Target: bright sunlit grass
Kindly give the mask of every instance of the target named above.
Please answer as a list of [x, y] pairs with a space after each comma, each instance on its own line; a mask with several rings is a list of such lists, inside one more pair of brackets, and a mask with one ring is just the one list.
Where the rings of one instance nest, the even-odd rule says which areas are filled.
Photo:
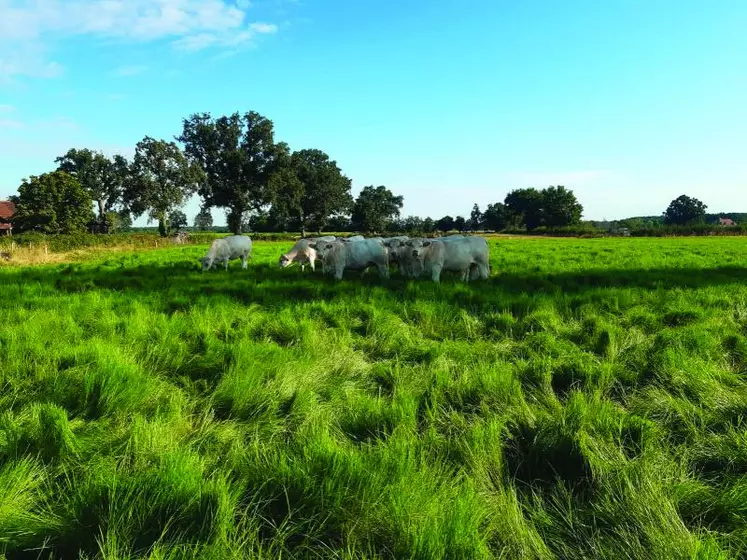
[[747, 552], [747, 245], [741, 238], [680, 239], [491, 239], [492, 278], [466, 285], [445, 277], [442, 284], [353, 274], [341, 282], [294, 268], [278, 270], [277, 258], [291, 243], [258, 242], [248, 271], [233, 261], [229, 271], [200, 272], [197, 260], [206, 247], [179, 247], [151, 251], [99, 254], [88, 262], [0, 267], [0, 551], [10, 558], [433, 558], [739, 558]]

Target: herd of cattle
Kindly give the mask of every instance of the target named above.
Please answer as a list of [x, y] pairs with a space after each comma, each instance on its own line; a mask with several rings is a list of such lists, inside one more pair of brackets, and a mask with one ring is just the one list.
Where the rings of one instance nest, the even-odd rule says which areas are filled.
[[[463, 281], [488, 278], [490, 274], [488, 242], [482, 237], [456, 234], [434, 239], [412, 238], [404, 236], [387, 238], [358, 236], [343, 238], [330, 236], [313, 238], [302, 238], [295, 243], [291, 250], [280, 256], [279, 265], [282, 269], [298, 262], [303, 272], [307, 264], [314, 271], [317, 262], [321, 262], [323, 272], [333, 274], [336, 279], [341, 280], [345, 270], [356, 270], [362, 273], [374, 266], [381, 277], [388, 278], [391, 264], [395, 264], [401, 274], [411, 278], [426, 276], [439, 283], [442, 271], [450, 271], [458, 273]], [[227, 270], [229, 260], [241, 259], [243, 268], [247, 268], [247, 260], [251, 258], [252, 242], [248, 236], [235, 235], [214, 240], [206, 256], [201, 259], [203, 271], [208, 270], [216, 263], [223, 263]]]

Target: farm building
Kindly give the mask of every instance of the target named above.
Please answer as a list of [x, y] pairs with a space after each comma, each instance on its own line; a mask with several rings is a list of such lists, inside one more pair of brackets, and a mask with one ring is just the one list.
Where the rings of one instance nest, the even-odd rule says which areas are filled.
[[719, 218], [718, 223], [718, 225], [723, 226], [734, 226], [737, 224], [730, 218]]
[[0, 235], [4, 234], [6, 235], [12, 233], [12, 218], [15, 213], [15, 203], [8, 201], [0, 201]]

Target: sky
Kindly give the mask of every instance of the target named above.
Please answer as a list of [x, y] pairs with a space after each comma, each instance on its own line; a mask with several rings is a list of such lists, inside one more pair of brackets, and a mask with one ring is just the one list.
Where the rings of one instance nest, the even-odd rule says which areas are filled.
[[[745, 0], [123, 0], [0, 0], [0, 200], [14, 193], [23, 178], [55, 169], [54, 158], [76, 146], [132, 156], [135, 144], [145, 136], [171, 140], [181, 132], [182, 119], [198, 111], [219, 115], [255, 110], [274, 121], [277, 140], [287, 141], [293, 149], [318, 148], [329, 154], [352, 180], [354, 196], [366, 185], [384, 185], [404, 197], [403, 215], [469, 215], [472, 205], [500, 202], [511, 189], [563, 185], [574, 191], [584, 207], [584, 220], [661, 214], [671, 200], [684, 193], [704, 201], [710, 212], [747, 211], [747, 7]], [[185, 208], [190, 224], [200, 205], [195, 198]], [[213, 210], [216, 225], [226, 223], [223, 210]]]

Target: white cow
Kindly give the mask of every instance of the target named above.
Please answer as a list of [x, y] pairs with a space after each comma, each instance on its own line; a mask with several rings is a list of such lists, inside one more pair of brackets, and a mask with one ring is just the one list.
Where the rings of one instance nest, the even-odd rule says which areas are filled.
[[422, 272], [429, 275], [434, 282], [440, 282], [440, 275], [443, 270], [459, 272], [463, 281], [473, 280], [478, 278], [487, 279], [490, 274], [488, 242], [482, 237], [472, 236], [448, 241], [444, 239], [424, 241], [421, 246], [413, 249], [413, 256], [419, 261]]
[[354, 235], [356, 236], [338, 238], [338, 240], [340, 240], [347, 243], [349, 242], [353, 242], [360, 241], [365, 239], [364, 236], [360, 235]]
[[381, 278], [389, 278], [389, 269], [388, 254], [382, 242], [370, 239], [364, 239], [359, 241], [347, 242], [324, 243], [322, 248], [324, 272], [332, 270], [337, 280], [341, 280], [345, 269], [358, 270], [364, 273], [370, 266], [375, 266]]
[[302, 238], [296, 242], [290, 251], [280, 256], [279, 265], [282, 268], [289, 266], [294, 262], [299, 262], [303, 273], [307, 264], [310, 266], [312, 271], [315, 271], [315, 261], [320, 258], [315, 249], [316, 242], [328, 242], [333, 241], [337, 238], [331, 236], [316, 238]]
[[252, 246], [252, 241], [248, 236], [238, 235], [234, 235], [223, 238], [215, 239], [212, 243], [205, 257], [200, 259], [203, 271], [210, 269], [215, 262], [223, 262], [227, 271], [229, 260], [241, 259], [242, 263], [242, 269], [247, 269], [247, 259], [251, 258]]

